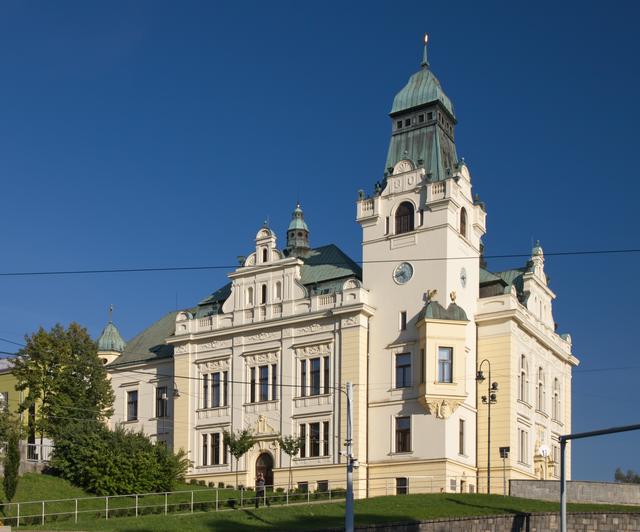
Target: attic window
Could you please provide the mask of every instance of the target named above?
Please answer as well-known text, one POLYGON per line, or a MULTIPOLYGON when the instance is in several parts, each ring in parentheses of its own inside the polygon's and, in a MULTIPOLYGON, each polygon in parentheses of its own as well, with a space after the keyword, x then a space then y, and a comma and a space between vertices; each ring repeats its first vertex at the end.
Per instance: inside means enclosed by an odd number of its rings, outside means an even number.
POLYGON ((424 114, 420 114, 419 116, 418 114, 418 121, 419 123, 423 123, 424 121, 424 114))
POLYGON ((267 262, 268 258, 268 253, 267 248, 263 248, 262 253, 262 260, 263 262, 267 262))
POLYGON ((396 124, 397 128, 398 129, 402 128, 402 121, 400 120, 398 120, 396 124))
POLYGON ((431 112, 427 113, 427 118, 428 120, 432 120, 433 118, 433 114, 434 113, 431 112))
POLYGON ((409 118, 405 119, 404 125, 406 126, 410 126, 411 124, 411 120, 412 119, 409 118))

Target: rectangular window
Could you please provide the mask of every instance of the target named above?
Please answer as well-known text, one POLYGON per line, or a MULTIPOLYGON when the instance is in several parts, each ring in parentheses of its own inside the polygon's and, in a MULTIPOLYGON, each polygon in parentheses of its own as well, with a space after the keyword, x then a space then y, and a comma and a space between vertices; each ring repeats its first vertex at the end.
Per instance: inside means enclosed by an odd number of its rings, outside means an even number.
POLYGON ((212 440, 211 443, 211 450, 212 454, 211 461, 212 465, 219 465, 220 463, 221 437, 221 433, 214 433, 210 435, 212 440))
POLYGON ((400 313, 399 326, 400 330, 402 331, 406 330, 407 324, 407 312, 405 311, 401 311, 400 313))
POLYGON ((449 347, 439 347, 438 354, 438 382, 443 383, 452 383, 452 362, 453 348, 449 347))
POLYGON ((394 451, 398 453, 405 452, 411 452, 411 438, 410 417, 407 416, 403 417, 399 417, 395 418, 396 447, 394 451))
POLYGON ((325 456, 329 456, 329 443, 330 439, 329 432, 329 423, 330 422, 327 421, 323 422, 323 455, 325 456))
POLYGON ((203 434, 202 437, 202 454, 201 461, 203 466, 207 466, 208 464, 208 434, 203 434))
POLYGON ((310 449, 309 456, 314 457, 320 456, 320 423, 309 423, 309 429, 310 449))
POLYGON ((211 405, 214 409, 221 406, 221 386, 220 379, 221 373, 217 372, 211 375, 212 398, 211 405))
POLYGON ((127 421, 136 421, 138 418, 138 391, 136 390, 127 392, 127 421))
POLYGON ((398 120, 396 124, 397 129, 403 128, 402 127, 402 120, 398 120))
POLYGON ((419 211, 419 225, 422 226, 424 225, 424 211, 425 210, 421 209, 419 211))
POLYGON ((465 420, 461 419, 459 421, 459 454, 464 456, 465 452, 465 420))
POLYGON ((323 387, 323 394, 329 394, 330 384, 330 366, 329 357, 323 357, 323 376, 324 380, 323 387))
POLYGON ((450 479, 450 491, 454 493, 457 491, 457 481, 455 478, 451 478, 453 479, 450 479))
POLYGON ((401 353, 395 355, 395 364, 396 372, 395 387, 400 388, 411 387, 411 353, 401 353))
POLYGON ((307 493, 308 491, 308 482, 304 481, 306 482, 299 482, 297 483, 298 487, 298 491, 301 493, 307 493))
POLYGON ((223 374, 223 403, 226 407, 229 403, 228 402, 228 371, 224 371, 223 374))
POLYGON ((269 391, 269 384, 268 380, 269 374, 269 366, 265 365, 259 367, 259 376, 260 386, 259 401, 268 401, 269 399, 268 395, 269 391))
POLYGON ((426 355, 425 350, 423 347, 420 351, 420 384, 425 383, 426 375, 426 355))
POLYGON ((397 477, 396 480, 396 495, 407 495, 408 493, 408 478, 406 477, 397 477))
POLYGON ((156 387, 156 417, 160 418, 163 417, 167 417, 168 413, 168 401, 167 386, 156 387))
POLYGON ((250 402, 252 403, 256 402, 256 369, 257 368, 254 367, 250 368, 250 402))
POLYGON ((411 120, 412 119, 409 118, 405 119, 404 125, 406 126, 410 126, 411 122, 411 120))
POLYGON ((209 402, 208 404, 209 394, 209 376, 210 375, 206 374, 203 377, 203 400, 202 404, 204 409, 208 408, 209 402))
POLYGON ((425 115, 423 114, 419 114, 418 117, 418 121, 419 123, 423 123, 425 118, 425 115))
POLYGON ((310 395, 314 396, 320 394, 320 366, 321 358, 314 358, 310 360, 310 395))
POLYGON ((306 456, 306 426, 305 424, 301 424, 299 428, 300 447, 299 454, 301 458, 305 458, 306 456))
POLYGON ((528 433, 522 429, 518 429, 519 443, 519 454, 518 458, 521 463, 528 464, 528 433))
POLYGON ((329 490, 329 482, 326 480, 321 480, 317 481, 317 492, 324 493, 328 492, 329 490))
POLYGON ((274 364, 271 366, 272 370, 271 391, 271 398, 272 400, 276 400, 278 396, 277 393, 277 364, 274 364))
POLYGON ((433 118, 433 114, 434 113, 431 112, 427 113, 427 118, 428 120, 432 120, 433 118))
POLYGON ((305 397, 306 395, 306 360, 301 360, 300 363, 300 393, 301 397, 305 397))

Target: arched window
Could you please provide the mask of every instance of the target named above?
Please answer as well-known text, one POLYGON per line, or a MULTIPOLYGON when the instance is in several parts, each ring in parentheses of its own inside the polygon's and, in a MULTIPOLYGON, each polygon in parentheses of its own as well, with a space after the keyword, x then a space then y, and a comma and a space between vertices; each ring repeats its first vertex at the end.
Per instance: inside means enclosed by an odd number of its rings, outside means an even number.
POLYGON ((414 209, 412 204, 408 202, 403 202, 397 208, 395 216, 395 234, 403 234, 414 230, 414 209))
POLYGON ((545 401, 545 377, 543 368, 539 366, 538 373, 537 391, 536 398, 536 409, 540 411, 544 411, 545 401))
POLYGON ((527 361, 525 355, 521 355, 520 370, 518 378, 518 399, 527 403, 528 399, 528 395, 527 391, 528 385, 528 366, 527 361))
POLYGON ((467 236, 467 214, 465 208, 462 208, 460 214, 460 234, 465 237, 467 236))
POLYGON ((274 293, 275 299, 279 302, 282 298, 282 283, 278 280, 275 284, 274 293))
POLYGON ((263 262, 267 262, 268 260, 268 252, 267 248, 263 248, 262 253, 262 260, 263 262))
POLYGON ((264 283, 261 287, 261 304, 266 304, 267 302, 267 285, 265 284, 264 283))
POLYGON ((555 420, 560 421, 560 388, 559 379, 555 377, 553 387, 553 397, 552 418, 555 420))
POLYGON ((253 287, 248 287, 246 291, 246 304, 249 306, 253 306, 254 302, 254 291, 253 287))

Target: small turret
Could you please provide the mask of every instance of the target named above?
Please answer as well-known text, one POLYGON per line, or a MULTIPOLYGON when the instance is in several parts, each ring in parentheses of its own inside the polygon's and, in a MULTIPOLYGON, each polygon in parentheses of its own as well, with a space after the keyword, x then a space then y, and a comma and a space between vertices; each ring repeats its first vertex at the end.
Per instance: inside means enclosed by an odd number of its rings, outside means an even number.
POLYGON ((97 341, 98 347, 98 355, 105 365, 111 363, 122 354, 126 346, 126 342, 124 341, 117 328, 112 321, 113 305, 111 305, 109 309, 109 322, 104 328, 97 341))
POLYGON ((304 215, 299 202, 298 202, 292 214, 292 218, 287 231, 287 241, 286 252, 288 256, 305 256, 308 252, 310 248, 309 243, 309 231, 307 225, 304 220, 304 215))

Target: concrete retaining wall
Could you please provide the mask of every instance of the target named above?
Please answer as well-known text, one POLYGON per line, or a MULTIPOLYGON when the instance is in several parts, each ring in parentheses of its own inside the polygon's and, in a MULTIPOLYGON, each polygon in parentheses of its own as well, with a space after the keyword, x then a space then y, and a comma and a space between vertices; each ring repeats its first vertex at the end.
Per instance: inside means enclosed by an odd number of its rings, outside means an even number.
MULTIPOLYGON (((530 514, 449 519, 411 523, 402 523, 361 526, 355 528, 360 532, 542 532, 559 530, 559 513, 546 513, 544 514, 530 514)), ((606 513, 570 513, 567 517, 567 532, 591 532, 595 530, 599 532, 640 532, 640 514, 606 513)))
MULTIPOLYGON (((582 503, 595 503, 629 505, 640 505, 640 484, 628 484, 597 482, 575 481, 567 481, 567 502, 582 503)), ((557 502, 560 496, 560 481, 528 480, 510 480, 509 491, 510 496, 557 502)))

